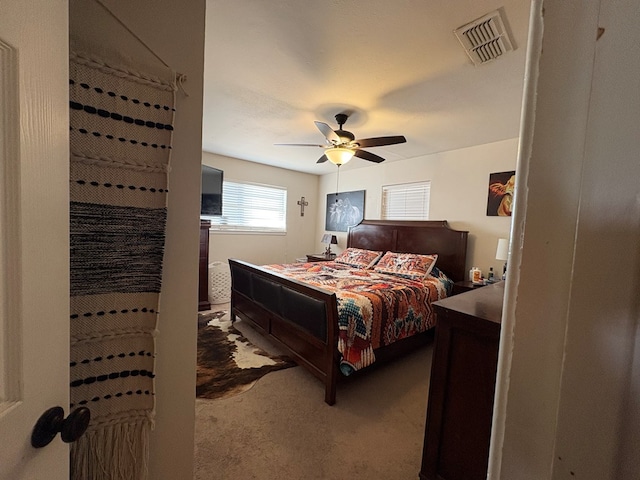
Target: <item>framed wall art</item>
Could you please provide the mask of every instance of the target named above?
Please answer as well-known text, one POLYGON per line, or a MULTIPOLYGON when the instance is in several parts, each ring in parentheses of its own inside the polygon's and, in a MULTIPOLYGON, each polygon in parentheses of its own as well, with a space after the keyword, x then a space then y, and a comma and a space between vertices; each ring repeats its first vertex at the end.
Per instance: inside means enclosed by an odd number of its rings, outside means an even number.
POLYGON ((515 183, 515 171, 507 171, 505 172, 491 173, 489 177, 487 211, 487 216, 511 216, 515 183))
POLYGON ((364 212, 365 190, 360 191, 346 192, 327 194, 327 199, 325 223, 325 229, 329 231, 336 231, 347 232, 349 226, 357 225, 363 220, 364 212))

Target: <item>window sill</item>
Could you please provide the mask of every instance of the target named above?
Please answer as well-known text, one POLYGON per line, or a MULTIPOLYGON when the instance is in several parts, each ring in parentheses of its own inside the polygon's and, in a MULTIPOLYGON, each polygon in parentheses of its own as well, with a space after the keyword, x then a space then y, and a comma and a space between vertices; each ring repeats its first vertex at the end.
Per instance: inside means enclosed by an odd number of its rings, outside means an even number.
POLYGON ((285 231, 279 231, 245 230, 219 229, 214 228, 210 228, 209 231, 211 234, 234 235, 259 235, 280 236, 284 236, 288 233, 285 231))

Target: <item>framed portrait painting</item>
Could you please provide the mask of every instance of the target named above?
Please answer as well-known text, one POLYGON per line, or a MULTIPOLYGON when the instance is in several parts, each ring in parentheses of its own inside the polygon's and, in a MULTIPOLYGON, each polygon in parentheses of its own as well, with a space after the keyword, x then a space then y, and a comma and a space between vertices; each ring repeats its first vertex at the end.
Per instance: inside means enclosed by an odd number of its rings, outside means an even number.
POLYGON ((346 192, 331 194, 327 194, 327 199, 325 223, 325 229, 329 231, 334 231, 347 232, 349 226, 357 225, 363 220, 364 212, 365 190, 360 191, 346 192))
POLYGON ((513 199, 515 184, 515 171, 507 171, 505 172, 491 173, 489 177, 487 211, 487 216, 512 216, 512 211, 513 199))

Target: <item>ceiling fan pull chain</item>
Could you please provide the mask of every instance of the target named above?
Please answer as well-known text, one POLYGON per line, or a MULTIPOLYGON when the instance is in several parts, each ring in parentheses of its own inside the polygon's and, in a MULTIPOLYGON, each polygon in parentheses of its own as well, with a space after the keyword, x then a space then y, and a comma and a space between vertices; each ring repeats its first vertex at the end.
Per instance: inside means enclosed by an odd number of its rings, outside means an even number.
POLYGON ((337 165, 338 169, 337 171, 336 190, 336 197, 335 201, 337 204, 338 200, 339 186, 339 181, 340 165, 337 165))

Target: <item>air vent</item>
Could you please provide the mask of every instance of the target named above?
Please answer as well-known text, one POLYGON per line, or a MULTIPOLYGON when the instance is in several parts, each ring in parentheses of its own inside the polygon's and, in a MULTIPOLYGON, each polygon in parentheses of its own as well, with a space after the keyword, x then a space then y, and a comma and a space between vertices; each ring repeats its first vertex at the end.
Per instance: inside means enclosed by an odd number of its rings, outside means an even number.
POLYGON ((508 52, 514 50, 513 44, 505 27, 505 22, 502 17, 500 10, 496 10, 457 29, 454 32, 468 55, 476 66, 496 59, 508 52))

